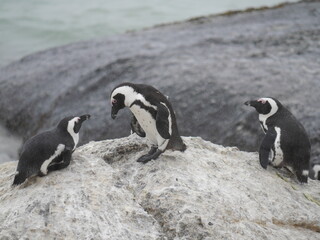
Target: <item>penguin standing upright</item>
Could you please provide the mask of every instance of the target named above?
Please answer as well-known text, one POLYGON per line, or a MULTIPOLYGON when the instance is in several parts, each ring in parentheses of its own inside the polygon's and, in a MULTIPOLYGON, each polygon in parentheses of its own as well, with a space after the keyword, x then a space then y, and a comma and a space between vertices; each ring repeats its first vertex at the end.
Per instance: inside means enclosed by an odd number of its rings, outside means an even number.
POLYGON ((152 143, 152 147, 148 154, 142 156, 136 161, 145 163, 153 159, 155 159, 163 152, 168 149, 183 151, 187 148, 183 142, 179 134, 175 114, 170 103, 166 97, 156 89, 151 86, 142 84, 123 83, 114 88, 111 94, 111 98, 112 110, 111 115, 113 119, 115 119, 119 110, 125 107, 129 107, 134 116, 131 123, 132 130, 142 137, 145 135, 152 143), (141 132, 140 125, 143 130, 141 132))
POLYGON ((311 150, 311 146, 308 135, 300 122, 293 116, 291 112, 280 103, 277 99, 271 98, 259 98, 261 99, 245 102, 245 105, 254 107, 259 114, 259 118, 260 124, 265 134, 265 136, 260 146, 259 157, 261 166, 266 169, 269 163, 275 167, 281 167, 285 166, 289 168, 292 168, 297 177, 300 182, 307 182, 309 173, 309 165, 311 150))
POLYGON ((17 185, 23 183, 28 178, 35 175, 42 176, 47 175, 48 172, 62 169, 68 166, 70 162, 72 153, 75 149, 79 140, 79 131, 83 122, 91 117, 87 114, 79 117, 70 116, 61 120, 56 128, 52 130, 41 133, 27 140, 24 144, 21 151, 17 168, 17 172, 14 179, 13 185, 17 185))

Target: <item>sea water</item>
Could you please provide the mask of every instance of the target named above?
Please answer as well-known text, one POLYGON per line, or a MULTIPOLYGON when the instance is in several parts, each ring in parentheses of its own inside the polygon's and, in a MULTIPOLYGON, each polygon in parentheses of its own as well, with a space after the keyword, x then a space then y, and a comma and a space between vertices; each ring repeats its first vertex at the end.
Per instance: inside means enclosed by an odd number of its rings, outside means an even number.
MULTIPOLYGON (((171 0, 77 0, 0 0, 0 66, 5 65, 26 55, 37 51, 77 41, 112 35, 122 33, 128 30, 135 30, 152 26, 158 24, 184 20, 190 18, 204 15, 220 13, 232 10, 242 10, 251 7, 272 6, 280 3, 282 1, 276 0, 171 0)), ((288 2, 294 2, 294 0, 285 0, 288 2)))
MULTIPOLYGON (((129 30, 137 30, 159 24, 185 20, 189 18, 211 14, 215 14, 233 10, 243 10, 250 7, 272 6, 282 2, 278 0, 172 0, 67 0, 0 0, 0 67, 5 65, 26 55, 41 50, 77 41, 106 37, 112 35, 119 34, 129 30)), ((13 136, 7 130, 0 126, 0 163, 6 161, 13 160, 17 160, 17 150, 21 144, 21 139, 13 136)), ((287 2, 295 2, 295 0, 287 0, 287 2)))

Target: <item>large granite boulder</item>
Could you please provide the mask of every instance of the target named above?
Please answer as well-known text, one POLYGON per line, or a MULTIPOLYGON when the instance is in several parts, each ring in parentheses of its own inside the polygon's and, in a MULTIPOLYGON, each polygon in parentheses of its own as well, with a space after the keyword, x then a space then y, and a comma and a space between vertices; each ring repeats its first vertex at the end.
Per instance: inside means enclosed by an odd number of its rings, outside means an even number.
POLYGON ((15 160, 19 159, 18 158, 18 154, 17 149, 22 145, 21 138, 20 138, 11 134, 8 130, 4 128, 0 125, 0 164, 4 162, 15 160))
POLYGON ((188 147, 184 153, 167 151, 156 160, 145 164, 137 163, 136 159, 147 151, 145 141, 133 135, 127 138, 89 143, 77 149, 73 155, 73 159, 67 168, 60 171, 50 173, 46 177, 32 179, 24 185, 12 188, 13 175, 17 162, 9 162, 0 165, 0 239, 81 239, 147 240, 198 239, 253 239, 257 240, 318 239, 320 232, 320 183, 311 179, 308 184, 301 184, 272 168, 265 170, 260 167, 257 154, 242 152, 235 148, 226 148, 198 138, 183 138, 188 147))
POLYGON ((124 34, 102 39, 76 43, 36 53, 28 56, 1 69, 0 80, 0 118, 7 128, 26 138, 40 131, 56 125, 61 118, 69 114, 90 113, 93 117, 90 124, 83 129, 82 144, 91 141, 126 136, 129 132, 129 114, 122 112, 114 122, 110 117, 109 94, 115 85, 126 81, 151 84, 169 96, 176 112, 181 134, 187 136, 200 136, 215 143, 231 146, 236 146, 243 150, 257 151, 262 135, 254 110, 243 106, 244 101, 263 96, 274 96, 290 109, 306 128, 311 138, 314 161, 320 156, 320 113, 319 109, 320 69, 320 1, 307 1, 256 11, 239 12, 198 18, 187 21, 124 34))

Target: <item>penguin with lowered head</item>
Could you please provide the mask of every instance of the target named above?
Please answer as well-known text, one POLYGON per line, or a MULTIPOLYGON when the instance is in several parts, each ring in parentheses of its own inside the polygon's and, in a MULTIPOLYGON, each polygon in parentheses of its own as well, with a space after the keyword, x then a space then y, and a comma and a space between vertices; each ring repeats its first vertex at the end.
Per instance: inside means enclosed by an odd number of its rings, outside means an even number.
POLYGON ((127 107, 130 109, 134 116, 131 123, 132 130, 136 132, 140 136, 144 137, 145 136, 151 141, 152 146, 148 154, 142 156, 136 161, 145 163, 153 159, 157 159, 159 155, 167 149, 185 151, 186 147, 179 134, 175 114, 171 105, 167 98, 159 91, 150 85, 127 83, 122 83, 113 89, 111 93, 111 102, 112 106, 111 117, 115 119, 119 110, 127 107))

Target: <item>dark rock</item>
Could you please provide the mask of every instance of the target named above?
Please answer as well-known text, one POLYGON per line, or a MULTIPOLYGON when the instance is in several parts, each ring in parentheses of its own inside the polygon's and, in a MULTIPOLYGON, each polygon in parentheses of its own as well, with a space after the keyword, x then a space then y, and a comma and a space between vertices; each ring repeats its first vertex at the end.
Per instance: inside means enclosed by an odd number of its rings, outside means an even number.
POLYGON ((320 155, 320 117, 319 104, 320 74, 320 2, 312 1, 285 5, 278 8, 257 11, 239 12, 217 16, 203 17, 180 23, 161 26, 137 32, 132 32, 104 39, 76 43, 36 53, 28 56, 1 69, 0 82, 0 117, 5 123, 6 127, 26 138, 55 125, 64 115, 88 113, 92 115, 91 121, 82 131, 81 144, 93 140, 122 137, 129 134, 129 112, 121 112, 115 122, 110 118, 109 95, 114 86, 126 81, 151 84, 169 96, 176 112, 180 129, 182 135, 200 136, 217 144, 238 146, 242 150, 257 151, 262 135, 257 119, 257 114, 251 109, 242 105, 247 100, 264 96, 272 96, 277 98, 292 111, 295 116, 302 122, 311 138, 314 160, 320 155))

